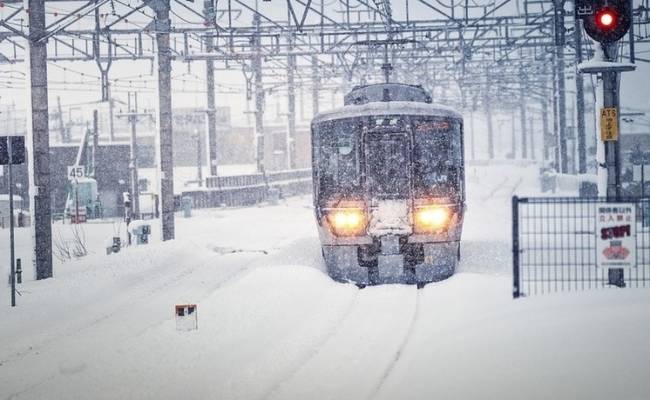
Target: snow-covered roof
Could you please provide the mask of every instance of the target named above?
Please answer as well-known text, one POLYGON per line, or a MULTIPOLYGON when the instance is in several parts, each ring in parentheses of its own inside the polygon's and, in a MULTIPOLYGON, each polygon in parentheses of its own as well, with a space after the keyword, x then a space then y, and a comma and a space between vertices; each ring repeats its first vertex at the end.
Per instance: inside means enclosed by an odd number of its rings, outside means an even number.
MULTIPOLYGON (((7 194, 0 194, 0 201, 9 201, 9 195, 7 194)), ((22 201, 22 197, 18 195, 13 195, 14 201, 14 202, 21 201, 22 201)))
POLYGON ((77 183, 81 184, 86 183, 97 184, 96 179, 89 177, 79 177, 81 178, 76 178, 70 181, 72 184, 77 183))
POLYGON ((620 63, 593 59, 588 61, 580 63, 577 68, 579 72, 588 73, 598 73, 606 71, 619 72, 632 71, 636 69, 636 65, 631 63, 620 63))
POLYGON ((361 105, 351 105, 318 114, 314 117, 313 122, 317 123, 325 121, 360 116, 370 116, 392 114, 415 115, 438 116, 462 119, 462 115, 452 108, 446 106, 417 102, 391 101, 389 102, 373 102, 361 105))

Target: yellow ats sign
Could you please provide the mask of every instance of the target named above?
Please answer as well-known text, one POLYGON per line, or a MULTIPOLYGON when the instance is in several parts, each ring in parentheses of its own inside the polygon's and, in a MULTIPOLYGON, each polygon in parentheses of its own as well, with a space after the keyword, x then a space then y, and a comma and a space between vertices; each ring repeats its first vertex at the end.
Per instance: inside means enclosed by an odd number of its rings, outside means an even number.
POLYGON ((618 115, 617 108, 613 107, 606 108, 601 108, 600 117, 601 139, 603 141, 614 141, 618 140, 619 133, 618 124, 618 115))

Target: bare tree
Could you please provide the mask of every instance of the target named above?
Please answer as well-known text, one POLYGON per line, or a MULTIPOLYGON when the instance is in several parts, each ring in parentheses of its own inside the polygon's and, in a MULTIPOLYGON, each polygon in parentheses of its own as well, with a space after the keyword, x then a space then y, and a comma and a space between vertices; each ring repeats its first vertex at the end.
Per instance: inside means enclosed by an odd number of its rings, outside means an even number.
POLYGON ((80 258, 86 256, 88 253, 86 241, 85 232, 79 224, 72 224, 72 236, 69 240, 65 238, 60 229, 57 230, 53 240, 54 248, 54 255, 59 261, 64 262, 76 258, 80 258))

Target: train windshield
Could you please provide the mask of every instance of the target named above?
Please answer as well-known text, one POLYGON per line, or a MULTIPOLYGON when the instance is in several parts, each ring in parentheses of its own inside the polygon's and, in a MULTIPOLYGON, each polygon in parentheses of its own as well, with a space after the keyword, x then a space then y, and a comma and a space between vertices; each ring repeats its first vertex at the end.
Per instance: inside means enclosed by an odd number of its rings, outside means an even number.
POLYGON ((345 198, 360 194, 360 162, 359 139, 362 127, 360 119, 344 119, 333 121, 326 121, 318 126, 318 137, 320 142, 318 148, 319 153, 318 157, 320 164, 320 192, 327 198, 345 198))
POLYGON ((413 117, 414 136, 413 163, 413 184, 415 196, 420 197, 428 196, 441 197, 455 197, 459 195, 461 190, 462 158, 462 138, 460 122, 451 119, 420 117, 413 117))
POLYGON ((317 189, 320 198, 330 200, 360 198, 369 195, 373 198, 406 198, 412 194, 417 197, 447 197, 451 199, 462 197, 462 138, 460 121, 441 117, 404 116, 389 119, 396 124, 378 124, 376 118, 360 117, 320 122, 316 127, 314 139, 316 162, 315 168, 318 172, 317 189))
POLYGON ((409 143, 408 136, 404 133, 372 133, 367 136, 366 153, 366 181, 369 193, 374 198, 397 198, 409 196, 409 143))

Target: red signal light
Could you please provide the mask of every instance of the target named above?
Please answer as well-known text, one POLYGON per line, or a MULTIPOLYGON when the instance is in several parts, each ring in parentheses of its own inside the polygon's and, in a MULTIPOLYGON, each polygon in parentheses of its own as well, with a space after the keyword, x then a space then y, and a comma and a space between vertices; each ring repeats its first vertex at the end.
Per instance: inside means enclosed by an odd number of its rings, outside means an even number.
POLYGON ((618 21, 618 14, 612 9, 607 7, 601 9, 597 11, 596 16, 596 23, 599 29, 609 31, 607 30, 612 30, 616 28, 618 21))
POLYGON ((603 43, 613 43, 619 40, 629 32, 632 22, 632 0, 575 0, 576 19, 582 19, 586 33, 592 38, 598 42, 603 43))

